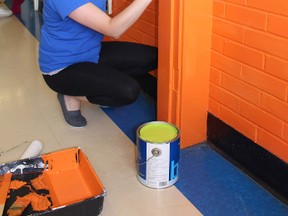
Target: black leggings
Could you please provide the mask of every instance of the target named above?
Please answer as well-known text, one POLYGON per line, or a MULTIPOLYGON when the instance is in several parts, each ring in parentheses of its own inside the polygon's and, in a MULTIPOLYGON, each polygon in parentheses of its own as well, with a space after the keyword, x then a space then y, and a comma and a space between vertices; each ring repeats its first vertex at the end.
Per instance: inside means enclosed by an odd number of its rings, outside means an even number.
POLYGON ((157 48, 151 46, 127 42, 103 42, 98 64, 90 62, 83 62, 74 64, 64 69, 60 72, 54 75, 43 75, 45 81, 50 88, 55 91, 62 94, 74 96, 86 96, 89 102, 96 104, 115 107, 129 104, 135 101, 139 95, 140 91, 140 86, 136 80, 132 77, 143 75, 157 68, 157 48))

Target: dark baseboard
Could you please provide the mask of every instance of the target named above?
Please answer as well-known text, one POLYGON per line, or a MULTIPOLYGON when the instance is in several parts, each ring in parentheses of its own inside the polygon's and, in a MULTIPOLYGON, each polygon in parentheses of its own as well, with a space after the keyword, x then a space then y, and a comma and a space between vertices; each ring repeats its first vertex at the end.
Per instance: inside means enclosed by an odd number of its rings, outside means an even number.
POLYGON ((288 164, 269 152, 246 137, 216 117, 209 113, 208 112, 207 127, 207 139, 209 144, 216 150, 246 173, 256 181, 268 190, 284 203, 288 204, 288 164))
POLYGON ((157 101, 157 78, 154 76, 150 74, 144 74, 146 75, 139 76, 135 78, 140 84, 143 91, 151 97, 157 101))

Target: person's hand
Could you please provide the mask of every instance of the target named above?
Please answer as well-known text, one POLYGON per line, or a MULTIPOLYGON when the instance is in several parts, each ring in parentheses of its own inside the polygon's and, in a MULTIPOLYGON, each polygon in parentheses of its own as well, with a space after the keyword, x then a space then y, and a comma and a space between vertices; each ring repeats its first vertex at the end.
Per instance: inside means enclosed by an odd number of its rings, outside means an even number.
POLYGON ((130 4, 123 10, 114 17, 113 18, 109 16, 105 12, 101 10, 90 2, 87 3, 71 12, 69 15, 70 18, 79 23, 94 30, 103 34, 107 36, 110 36, 116 39, 120 37, 123 33, 135 23, 145 10, 152 1, 153 0, 135 0, 130 4))

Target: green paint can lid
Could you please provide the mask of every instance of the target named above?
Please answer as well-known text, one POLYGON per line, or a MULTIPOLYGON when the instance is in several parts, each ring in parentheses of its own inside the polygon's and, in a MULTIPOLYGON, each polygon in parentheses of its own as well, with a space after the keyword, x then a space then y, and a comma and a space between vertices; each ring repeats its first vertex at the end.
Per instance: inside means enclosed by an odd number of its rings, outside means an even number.
POLYGON ((166 122, 156 121, 155 122, 151 122, 146 124, 141 127, 140 128, 139 133, 139 137, 143 140, 147 142, 154 143, 166 143, 172 141, 178 137, 179 133, 178 129, 173 125, 166 122))

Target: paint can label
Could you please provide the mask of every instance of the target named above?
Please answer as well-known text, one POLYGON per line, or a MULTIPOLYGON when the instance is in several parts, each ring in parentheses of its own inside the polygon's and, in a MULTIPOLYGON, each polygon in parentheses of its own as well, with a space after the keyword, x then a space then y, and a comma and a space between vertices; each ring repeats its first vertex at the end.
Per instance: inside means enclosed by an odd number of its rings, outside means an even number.
POLYGON ((152 136, 149 131, 148 139, 144 133, 144 136, 141 132, 142 126, 138 130, 137 148, 138 152, 137 157, 138 179, 141 183, 148 187, 159 189, 169 187, 176 183, 178 179, 179 160, 180 148, 180 143, 179 132, 177 128, 173 125, 169 124, 165 122, 151 122, 151 123, 145 124, 144 127, 150 127, 150 124, 154 124, 151 128, 153 132, 152 136), (163 137, 163 129, 165 133, 169 133, 172 129, 173 136, 172 134, 163 137), (159 133, 161 138, 157 138, 153 137, 155 133, 159 133), (164 142, 162 141, 172 138, 174 139, 164 142), (162 124, 165 124, 164 129, 162 124), (161 132, 157 132, 158 129, 161 132))

